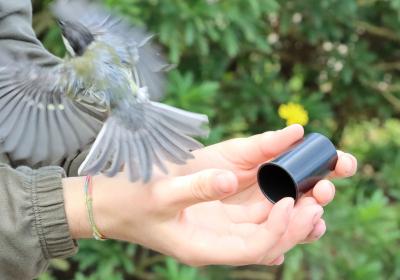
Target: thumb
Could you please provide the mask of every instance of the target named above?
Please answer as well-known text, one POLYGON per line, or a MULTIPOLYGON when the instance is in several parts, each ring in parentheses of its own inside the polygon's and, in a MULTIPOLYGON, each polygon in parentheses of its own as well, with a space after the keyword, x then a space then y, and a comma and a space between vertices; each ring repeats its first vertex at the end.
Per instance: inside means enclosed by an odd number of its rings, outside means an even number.
POLYGON ((236 175, 230 171, 215 169, 208 169, 187 176, 177 177, 172 180, 168 189, 169 204, 174 205, 180 209, 182 209, 197 203, 222 199, 236 192, 238 185, 238 181, 236 175))

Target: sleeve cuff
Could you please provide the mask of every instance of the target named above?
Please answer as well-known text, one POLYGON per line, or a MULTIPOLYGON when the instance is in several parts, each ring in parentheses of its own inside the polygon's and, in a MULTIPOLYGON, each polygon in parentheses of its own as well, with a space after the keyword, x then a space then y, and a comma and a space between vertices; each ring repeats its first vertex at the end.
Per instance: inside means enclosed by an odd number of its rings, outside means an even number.
POLYGON ((24 183, 26 188, 30 189, 31 193, 31 197, 35 219, 34 226, 38 235, 43 253, 46 259, 59 258, 64 258, 69 257, 77 253, 78 249, 77 243, 71 237, 65 211, 63 192, 62 179, 65 175, 64 171, 61 167, 52 166, 41 168, 37 170, 33 170, 27 167, 20 167, 19 170, 31 175, 25 177, 26 179, 24 183))

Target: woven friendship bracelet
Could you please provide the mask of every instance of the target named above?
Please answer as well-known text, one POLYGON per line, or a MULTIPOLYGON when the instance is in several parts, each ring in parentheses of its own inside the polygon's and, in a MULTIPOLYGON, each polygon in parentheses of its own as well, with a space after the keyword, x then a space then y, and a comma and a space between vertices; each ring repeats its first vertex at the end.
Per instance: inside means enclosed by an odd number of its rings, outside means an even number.
POLYGON ((94 220, 93 209, 92 185, 92 177, 88 175, 85 180, 84 190, 85 196, 86 206, 88 214, 89 222, 91 226, 93 234, 93 236, 96 240, 100 240, 102 241, 106 240, 106 237, 101 233, 100 232, 96 225, 94 220))

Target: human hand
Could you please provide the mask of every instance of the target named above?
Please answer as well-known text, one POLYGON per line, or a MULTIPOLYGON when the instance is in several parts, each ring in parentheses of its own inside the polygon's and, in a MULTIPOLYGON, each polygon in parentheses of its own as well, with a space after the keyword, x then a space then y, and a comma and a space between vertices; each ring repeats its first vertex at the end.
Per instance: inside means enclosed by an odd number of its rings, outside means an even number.
MULTIPOLYGON (((267 133, 246 138, 229 140, 194 152, 196 158, 184 166, 173 166, 170 176, 160 176, 146 186, 134 186, 126 181, 124 174, 116 178, 108 178, 101 176, 95 177, 94 208, 96 221, 101 231, 108 237, 138 243, 168 255, 173 256, 185 263, 193 265, 218 264, 242 265, 247 264, 280 264, 283 260, 283 254, 298 243, 309 242, 318 238, 325 232, 325 223, 321 218, 323 211, 321 205, 325 205, 334 197, 334 185, 325 180, 318 183, 312 192, 299 199, 295 207, 291 198, 285 198, 273 206, 261 193, 256 183, 256 174, 258 165, 274 157, 284 151, 303 136, 303 129, 299 126, 293 126, 280 131, 267 133)), ((84 210, 66 211, 73 236, 77 238, 91 236, 84 210)), ((355 172, 356 164, 354 157, 341 153, 333 176, 350 176, 355 172)), ((84 209, 83 199, 76 199, 81 191, 83 183, 81 178, 75 178, 75 184, 69 182, 70 190, 75 189, 75 199, 72 190, 66 193, 66 210, 73 205, 67 201, 82 201, 80 206, 73 209, 84 209), (72 189, 72 185, 79 186, 72 189)))
MULTIPOLYGON (((230 170, 235 174, 239 182, 237 191, 232 195, 213 205, 206 214, 206 208, 204 204, 190 207, 187 212, 198 212, 197 219, 204 217, 204 225, 211 222, 209 218, 215 211, 214 207, 221 207, 223 212, 234 222, 261 223, 266 221, 272 209, 273 205, 267 201, 260 191, 256 181, 256 173, 260 164, 275 157, 286 150, 293 144, 302 138, 304 134, 303 127, 295 125, 276 132, 269 132, 247 138, 235 139, 216 144, 194 152, 196 159, 190 162, 182 168, 178 168, 176 174, 185 175, 212 167, 230 170)), ((277 257, 270 263, 271 258, 264 258, 264 263, 277 264, 283 262, 283 253, 299 243, 309 242, 319 239, 324 233, 326 229, 325 221, 321 218, 323 210, 319 205, 326 205, 333 199, 335 192, 335 186, 328 180, 321 180, 314 189, 299 199, 295 206, 286 232, 274 249, 269 250, 270 255, 277 257), (314 212, 315 219, 311 219, 314 212), (279 257, 278 252, 282 253, 279 257)), ((339 157, 335 170, 330 176, 331 178, 352 176, 357 168, 357 162, 354 156, 338 151, 339 157)))

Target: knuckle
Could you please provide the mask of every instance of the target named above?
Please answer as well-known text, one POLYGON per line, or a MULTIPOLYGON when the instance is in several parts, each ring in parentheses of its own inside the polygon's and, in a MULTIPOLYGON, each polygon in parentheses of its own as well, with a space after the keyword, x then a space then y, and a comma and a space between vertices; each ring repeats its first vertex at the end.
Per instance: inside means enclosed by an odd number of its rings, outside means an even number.
POLYGON ((194 198, 201 201, 208 200, 212 198, 212 194, 208 191, 206 187, 207 185, 210 180, 206 174, 199 174, 199 175, 192 179, 191 186, 191 191, 194 198))
POLYGON ((163 192, 158 189, 150 188, 148 188, 149 192, 148 191, 148 196, 146 200, 149 203, 143 203, 144 207, 148 208, 149 212, 156 213, 165 212, 167 208, 168 210, 169 203, 170 203, 166 196, 164 192, 163 192))
MULTIPOLYGON (((279 151, 276 145, 273 145, 272 143, 268 145, 263 145, 261 149, 261 151, 264 155, 269 156, 274 155, 279 151)), ((266 139, 265 142, 274 140, 275 134, 277 133, 273 132, 266 132, 268 133, 264 134, 264 139, 266 139)))
POLYGON ((308 197, 304 197, 302 198, 300 203, 305 206, 306 205, 316 205, 317 203, 317 199, 316 201, 315 197, 311 197, 312 196, 308 197))

